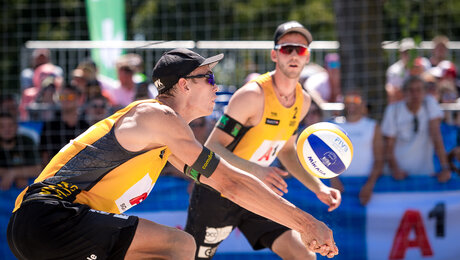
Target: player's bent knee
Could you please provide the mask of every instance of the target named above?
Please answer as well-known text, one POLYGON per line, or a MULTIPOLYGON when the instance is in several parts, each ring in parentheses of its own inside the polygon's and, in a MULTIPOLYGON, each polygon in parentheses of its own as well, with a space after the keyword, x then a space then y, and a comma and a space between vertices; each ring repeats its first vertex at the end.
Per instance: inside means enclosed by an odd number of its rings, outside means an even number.
POLYGON ((141 218, 134 238, 126 254, 125 259, 142 259, 146 258, 150 259, 154 258, 157 259, 193 259, 196 248, 194 237, 184 231, 174 228, 158 224, 141 218))
POLYGON ((193 259, 195 254, 196 248, 196 244, 194 238, 189 234, 185 232, 181 232, 181 236, 175 241, 171 251, 172 255, 172 259, 193 259))

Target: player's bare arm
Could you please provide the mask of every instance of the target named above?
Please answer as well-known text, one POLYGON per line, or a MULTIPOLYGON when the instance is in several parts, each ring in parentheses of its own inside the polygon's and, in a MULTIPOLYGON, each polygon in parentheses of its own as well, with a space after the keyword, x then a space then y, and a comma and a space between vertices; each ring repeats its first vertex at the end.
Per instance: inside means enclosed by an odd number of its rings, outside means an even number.
POLYGON ((255 213, 277 222, 301 233, 307 246, 310 246, 310 250, 320 253, 326 251, 332 256, 339 252, 332 238, 332 231, 323 223, 317 220, 309 214, 300 210, 288 201, 277 195, 255 177, 240 170, 232 166, 223 160, 221 160, 216 170, 210 178, 201 177, 200 181, 205 184, 209 185, 219 191, 227 198, 241 206, 255 213), (317 241, 317 245, 323 245, 322 249, 315 247, 317 241), (256 196, 257 200, 253 200, 256 196))
MULTIPOLYGON (((220 155, 233 165, 256 176, 261 180, 280 196, 287 192, 287 185, 281 176, 286 176, 288 173, 276 167, 264 167, 250 161, 243 159, 236 155, 226 148, 234 139, 234 138, 220 129, 215 128, 210 135, 205 145, 220 155)), ((263 116, 264 102, 264 94, 262 89, 256 82, 251 82, 238 90, 232 97, 225 112, 226 114, 247 127, 250 127, 258 124, 263 116)))
POLYGON ((117 139, 122 146, 126 149, 133 152, 156 148, 163 146, 167 146, 175 156, 185 163, 192 165, 201 151, 201 146, 198 141, 194 138, 193 133, 184 119, 168 106, 159 104, 141 104, 131 111, 117 123, 115 132, 117 139), (161 124, 155 123, 160 121, 161 124))
MULTIPOLYGON (((202 176, 199 180, 211 186, 228 198, 248 209, 287 226, 294 228, 304 235, 305 241, 314 246, 313 240, 324 247, 311 249, 320 253, 324 251, 336 254, 331 230, 308 214, 298 209, 290 203, 278 196, 256 178, 231 166, 222 159, 216 170, 209 179, 202 176), (255 195, 258 199, 257 202, 253 199, 255 195)), ((175 163, 182 162, 192 165, 198 157, 202 150, 202 146, 195 139, 192 132, 183 119, 167 107, 157 105, 139 106, 122 118, 123 124, 116 125, 116 137, 122 146, 131 151, 137 151, 157 146, 167 145, 175 156, 175 163), (151 122, 162 122, 161 127, 151 122), (169 131, 175 129, 178 131, 169 131)))
MULTIPOLYGON (((318 199, 324 203, 329 206, 329 212, 335 209, 341 204, 341 196, 340 191, 334 189, 327 186, 316 177, 310 174, 305 170, 297 159, 296 146, 297 135, 294 135, 287 141, 283 148, 279 151, 278 157, 281 162, 292 175, 300 181, 300 182, 317 195, 318 199)), ((311 102, 311 97, 303 90, 304 98, 304 104, 301 115, 303 119, 305 117, 309 109, 311 102)))

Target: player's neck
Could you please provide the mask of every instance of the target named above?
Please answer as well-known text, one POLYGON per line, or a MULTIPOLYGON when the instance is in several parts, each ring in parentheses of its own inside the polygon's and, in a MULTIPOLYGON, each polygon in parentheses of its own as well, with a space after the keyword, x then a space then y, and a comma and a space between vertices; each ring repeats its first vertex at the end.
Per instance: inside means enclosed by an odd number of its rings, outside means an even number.
POLYGON ((186 100, 182 100, 181 101, 180 96, 170 96, 162 95, 157 97, 157 100, 161 102, 162 104, 167 106, 174 110, 177 114, 178 114, 188 123, 192 121, 194 119, 198 117, 194 114, 193 113, 195 109, 190 109, 187 104, 186 100))
POLYGON ((280 101, 283 105, 288 106, 292 105, 295 101, 295 96, 296 90, 297 80, 288 78, 278 74, 274 73, 272 76, 272 79, 274 91, 280 101))

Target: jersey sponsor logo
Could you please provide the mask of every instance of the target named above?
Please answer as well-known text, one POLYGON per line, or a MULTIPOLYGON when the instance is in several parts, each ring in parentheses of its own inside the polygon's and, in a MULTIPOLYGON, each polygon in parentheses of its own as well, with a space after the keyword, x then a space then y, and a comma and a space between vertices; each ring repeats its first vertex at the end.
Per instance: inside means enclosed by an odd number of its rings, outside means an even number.
POLYGON ((216 253, 217 247, 200 246, 198 250, 198 257, 201 258, 210 258, 216 253))
POLYGON ((296 119, 297 117, 298 109, 297 105, 295 108, 294 106, 294 114, 292 118, 292 119, 296 119))
POLYGON ((265 123, 265 124, 272 125, 279 125, 280 121, 281 120, 276 119, 266 118, 265 123))
POLYGON ((284 145, 286 141, 284 140, 264 140, 262 143, 252 155, 250 159, 249 160, 263 166, 269 166, 275 159, 279 151, 280 150, 281 150, 284 145))
POLYGON ((115 200, 115 204, 116 204, 120 212, 123 212, 138 204, 144 200, 148 195, 153 188, 155 184, 149 174, 147 173, 145 176, 132 186, 123 194, 119 198, 115 200))
POLYGON ((97 259, 97 255, 93 254, 89 255, 91 256, 86 257, 86 260, 96 260, 97 259))
POLYGON ((216 244, 222 241, 228 237, 232 231, 233 227, 231 226, 224 226, 226 227, 218 228, 210 227, 206 227, 206 233, 205 237, 204 242, 210 244, 216 244))
POLYGON ((137 205, 143 201, 147 198, 148 194, 146 192, 136 197, 129 200, 129 201, 132 206, 137 205))
POLYGON ((40 190, 39 194, 48 195, 53 195, 59 199, 63 199, 75 194, 75 193, 80 192, 77 190, 79 190, 77 186, 72 184, 66 183, 68 182, 61 182, 54 185, 49 185, 44 187, 40 190))
POLYGON ((276 117, 278 116, 278 113, 276 112, 271 112, 271 116, 276 117))

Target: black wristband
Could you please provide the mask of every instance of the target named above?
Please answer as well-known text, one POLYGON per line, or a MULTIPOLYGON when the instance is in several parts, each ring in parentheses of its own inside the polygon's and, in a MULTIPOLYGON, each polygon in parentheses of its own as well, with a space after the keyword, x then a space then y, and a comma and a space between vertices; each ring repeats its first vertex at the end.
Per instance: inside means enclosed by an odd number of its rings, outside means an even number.
POLYGON ((193 169, 206 177, 210 177, 217 167, 220 161, 220 157, 217 155, 212 151, 203 146, 203 149, 197 159, 191 167, 193 169))

